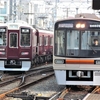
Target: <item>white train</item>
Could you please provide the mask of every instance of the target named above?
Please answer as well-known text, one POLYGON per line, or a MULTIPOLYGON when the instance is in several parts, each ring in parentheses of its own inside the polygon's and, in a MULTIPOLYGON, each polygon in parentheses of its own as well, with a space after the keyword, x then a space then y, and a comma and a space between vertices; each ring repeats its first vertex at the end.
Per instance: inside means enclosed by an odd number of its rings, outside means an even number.
POLYGON ((53 60, 53 66, 55 73, 56 78, 59 85, 100 85, 100 20, 87 18, 76 18, 72 19, 67 19, 58 21, 55 23, 54 34, 54 43, 53 60))

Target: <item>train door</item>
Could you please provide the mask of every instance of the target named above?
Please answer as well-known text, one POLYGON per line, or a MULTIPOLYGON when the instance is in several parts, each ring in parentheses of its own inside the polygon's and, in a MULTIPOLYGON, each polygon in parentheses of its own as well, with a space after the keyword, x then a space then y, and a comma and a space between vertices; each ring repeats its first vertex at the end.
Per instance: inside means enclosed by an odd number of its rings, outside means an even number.
POLYGON ((18 44, 18 40, 19 34, 18 35, 19 31, 17 30, 15 31, 8 31, 8 40, 7 53, 7 58, 9 59, 16 58, 14 59, 18 58, 19 54, 18 44))

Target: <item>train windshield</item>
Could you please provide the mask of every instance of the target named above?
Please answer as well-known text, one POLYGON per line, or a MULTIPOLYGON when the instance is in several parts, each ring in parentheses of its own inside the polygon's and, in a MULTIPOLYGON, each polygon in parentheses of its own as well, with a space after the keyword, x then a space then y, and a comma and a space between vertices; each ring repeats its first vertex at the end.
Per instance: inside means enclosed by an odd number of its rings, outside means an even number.
POLYGON ((21 46, 30 46, 30 30, 28 29, 21 29, 21 46))
POLYGON ((5 46, 6 44, 7 39, 6 36, 6 32, 0 32, 0 46, 5 46))
POLYGON ((100 49, 100 31, 93 31, 89 30, 85 31, 75 30, 68 30, 64 29, 66 30, 56 30, 55 33, 55 55, 62 56, 77 57, 99 57, 100 53, 99 51, 100 49))

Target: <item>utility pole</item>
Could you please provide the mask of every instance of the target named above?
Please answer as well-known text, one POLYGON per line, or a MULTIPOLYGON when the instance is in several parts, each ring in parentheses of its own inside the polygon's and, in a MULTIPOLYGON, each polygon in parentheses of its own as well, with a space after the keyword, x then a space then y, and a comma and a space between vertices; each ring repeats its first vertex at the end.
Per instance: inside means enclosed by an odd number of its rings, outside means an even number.
POLYGON ((66 11, 67 13, 67 19, 68 17, 69 8, 65 9, 68 11, 66 11))
POLYGON ((13 22, 15 22, 16 18, 16 0, 14 0, 14 17, 13 22))
POLYGON ((52 18, 53 16, 53 24, 52 25, 54 26, 57 16, 57 0, 55 0, 55 3, 53 15, 52 18))
POLYGON ((78 9, 80 8, 76 8, 76 14, 78 14, 78 9))
MULTIPOLYGON (((23 11, 20 11, 19 14, 19 18, 21 21, 21 12, 23 11)), ((21 0, 19 2, 22 6, 22 4, 21 0)), ((22 10, 21 8, 20 10, 22 10)))
POLYGON ((57 0, 55 0, 55 18, 54 22, 56 20, 57 16, 57 0))

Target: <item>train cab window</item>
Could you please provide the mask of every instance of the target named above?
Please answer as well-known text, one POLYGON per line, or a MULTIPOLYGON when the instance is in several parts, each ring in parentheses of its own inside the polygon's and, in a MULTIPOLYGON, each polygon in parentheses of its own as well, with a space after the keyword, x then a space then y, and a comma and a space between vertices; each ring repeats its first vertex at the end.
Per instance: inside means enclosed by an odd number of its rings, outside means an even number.
POLYGON ((21 46, 30 46, 30 30, 28 29, 22 29, 21 32, 21 46))
POLYGON ((94 39, 93 43, 94 42, 93 46, 94 45, 95 46, 99 46, 99 42, 98 39, 94 39))
POLYGON ((74 31, 69 30, 68 32, 67 30, 67 49, 79 49, 79 31, 72 30, 74 31), (75 42, 72 42, 73 41, 75 42))
POLYGON ((10 33, 10 47, 14 47, 13 48, 18 46, 17 39, 17 33, 10 33))
POLYGON ((81 49, 84 50, 89 50, 90 48, 89 49, 91 35, 92 35, 94 35, 94 32, 92 32, 92 34, 91 33, 90 31, 81 31, 81 49))
POLYGON ((67 45, 66 48, 67 50, 66 49, 67 55, 68 56, 78 56, 79 52, 79 31, 73 30, 67 30, 67 37, 66 41, 67 45))
POLYGON ((97 36, 91 36, 91 46, 94 47, 100 47, 100 36, 99 35, 97 36))
POLYGON ((100 34, 99 36, 98 31, 83 31, 85 32, 81 31, 81 49, 84 50, 91 50, 91 47, 95 47, 100 46, 100 34), (96 42, 96 46, 95 44, 96 42), (97 44, 98 42, 98 46, 97 44))
POLYGON ((6 33, 5 29, 0 29, 0 46, 5 46, 7 41, 6 33))
POLYGON ((56 31, 56 32, 55 36, 56 34, 55 38, 56 36, 55 43, 55 53, 56 55, 60 55, 65 56, 65 31, 63 30, 60 30, 56 31))

